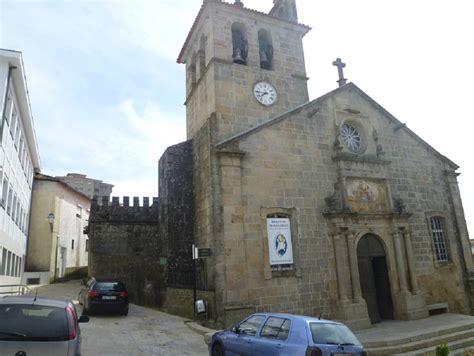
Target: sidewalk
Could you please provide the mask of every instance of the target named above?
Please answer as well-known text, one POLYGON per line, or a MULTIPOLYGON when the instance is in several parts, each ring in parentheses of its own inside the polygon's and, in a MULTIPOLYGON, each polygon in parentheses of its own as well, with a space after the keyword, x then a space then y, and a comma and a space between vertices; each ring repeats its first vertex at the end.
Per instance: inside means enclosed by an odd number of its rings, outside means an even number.
MULTIPOLYGON (((129 316, 107 315, 91 315, 88 323, 80 324, 83 339, 82 346, 82 356, 135 356, 164 355, 168 356, 189 355, 203 356, 208 355, 208 351, 201 335, 191 330, 186 325, 188 320, 152 309, 130 304, 129 316)), ((63 298, 76 300, 81 287, 79 280, 37 287, 39 297, 63 298)), ((82 314, 82 306, 77 306, 78 312, 82 314)))
POLYGON ((408 321, 392 320, 388 320, 381 323, 375 324, 370 328, 354 332, 361 343, 365 345, 375 344, 380 345, 382 344, 387 345, 393 344, 396 340, 415 341, 424 335, 430 334, 439 335, 448 329, 455 327, 467 327, 474 324, 474 316, 455 314, 440 314, 424 319, 408 321))

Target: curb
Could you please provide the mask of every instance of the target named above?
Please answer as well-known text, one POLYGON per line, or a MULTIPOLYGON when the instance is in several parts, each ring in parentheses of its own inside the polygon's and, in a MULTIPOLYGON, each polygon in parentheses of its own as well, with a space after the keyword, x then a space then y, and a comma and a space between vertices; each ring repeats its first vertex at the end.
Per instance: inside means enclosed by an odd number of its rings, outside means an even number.
POLYGON ((217 332, 218 330, 211 329, 203 326, 195 322, 191 321, 185 323, 190 329, 199 334, 203 336, 204 341, 208 346, 210 342, 213 334, 217 332))

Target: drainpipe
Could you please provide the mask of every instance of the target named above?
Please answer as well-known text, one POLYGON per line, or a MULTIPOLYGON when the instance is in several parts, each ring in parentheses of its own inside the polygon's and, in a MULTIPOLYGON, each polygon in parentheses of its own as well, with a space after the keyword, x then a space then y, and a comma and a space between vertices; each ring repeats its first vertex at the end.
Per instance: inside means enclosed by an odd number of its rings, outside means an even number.
POLYGON ((7 102, 10 85, 12 69, 13 70, 18 68, 14 66, 9 66, 9 68, 7 78, 6 89, 5 93, 4 102, 2 110, 2 114, 0 132, 0 143, 2 142, 3 138, 3 134, 5 122, 5 115, 7 102))

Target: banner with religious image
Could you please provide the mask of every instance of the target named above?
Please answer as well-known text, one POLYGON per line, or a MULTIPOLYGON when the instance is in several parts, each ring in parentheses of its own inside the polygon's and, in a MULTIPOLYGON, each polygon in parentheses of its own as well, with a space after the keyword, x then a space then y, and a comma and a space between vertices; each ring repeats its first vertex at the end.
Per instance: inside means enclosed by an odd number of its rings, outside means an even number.
POLYGON ((290 219, 286 218, 267 218, 267 223, 268 243, 269 251, 270 265, 293 264, 293 257, 290 222, 290 219))

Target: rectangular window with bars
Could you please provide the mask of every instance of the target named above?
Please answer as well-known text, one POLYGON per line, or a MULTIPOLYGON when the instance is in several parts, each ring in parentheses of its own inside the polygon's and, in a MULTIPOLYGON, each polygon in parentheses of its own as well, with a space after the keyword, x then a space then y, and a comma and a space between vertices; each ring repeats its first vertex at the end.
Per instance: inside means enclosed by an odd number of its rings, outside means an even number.
POLYGON ((431 230, 433 238, 434 247, 435 247, 436 260, 439 262, 448 262, 448 253, 446 243, 445 235, 443 227, 443 219, 440 217, 430 217, 431 226, 431 230))
POLYGON ((2 253, 2 261, 0 271, 0 275, 6 275, 7 265, 7 251, 4 247, 2 253))
POLYGON ((11 187, 9 187, 8 193, 7 210, 7 214, 11 215, 11 208, 13 196, 13 191, 11 187))
POLYGON ((6 262, 7 260, 6 267, 6 274, 7 276, 11 276, 12 274, 12 268, 11 270, 12 264, 12 253, 9 251, 7 251, 7 257, 6 262))

